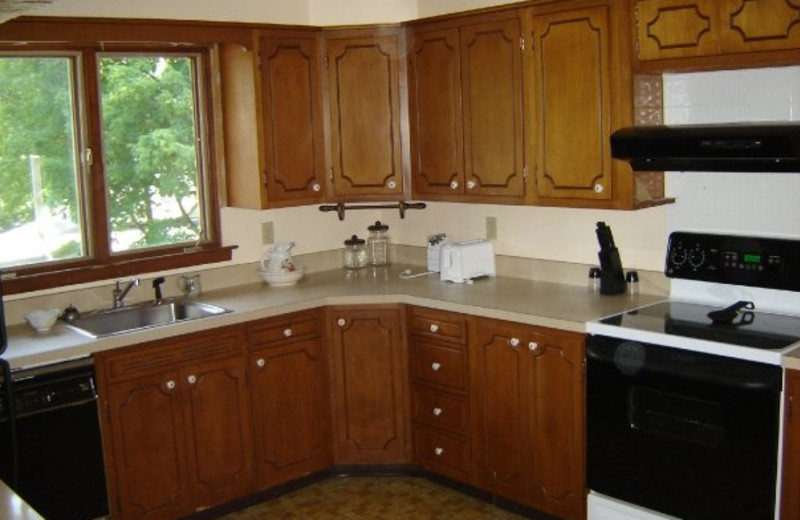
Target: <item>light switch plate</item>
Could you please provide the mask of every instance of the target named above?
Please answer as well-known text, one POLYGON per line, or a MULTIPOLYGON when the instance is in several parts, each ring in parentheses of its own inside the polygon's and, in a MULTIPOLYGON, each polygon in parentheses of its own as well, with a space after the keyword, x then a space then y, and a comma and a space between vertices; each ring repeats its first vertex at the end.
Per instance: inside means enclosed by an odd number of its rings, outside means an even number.
POLYGON ((269 245, 274 243, 274 226, 272 221, 262 223, 262 241, 263 245, 269 245))
POLYGON ((490 216, 486 216, 486 240, 497 240, 497 221, 496 217, 490 216))

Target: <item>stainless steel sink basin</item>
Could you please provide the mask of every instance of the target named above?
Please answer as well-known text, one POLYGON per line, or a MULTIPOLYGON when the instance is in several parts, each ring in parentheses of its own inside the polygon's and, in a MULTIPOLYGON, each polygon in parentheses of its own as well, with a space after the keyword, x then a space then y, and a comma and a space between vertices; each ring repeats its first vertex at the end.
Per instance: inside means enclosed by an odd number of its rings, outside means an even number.
POLYGON ((94 312, 83 316, 74 321, 67 323, 69 327, 95 338, 108 336, 185 321, 205 318, 231 312, 229 309, 193 300, 166 300, 161 303, 150 303, 127 306, 121 308, 94 312))

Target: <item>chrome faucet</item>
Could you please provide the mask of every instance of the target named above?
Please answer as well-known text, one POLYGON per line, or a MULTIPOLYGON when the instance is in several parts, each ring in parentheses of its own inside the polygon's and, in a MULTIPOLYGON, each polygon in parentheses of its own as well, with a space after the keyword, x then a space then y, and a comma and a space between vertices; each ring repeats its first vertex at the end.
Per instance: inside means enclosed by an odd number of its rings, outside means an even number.
POLYGON ((120 281, 116 281, 115 286, 112 292, 113 297, 113 301, 112 308, 116 309, 122 307, 124 304, 124 299, 128 293, 134 286, 138 286, 140 282, 140 278, 132 278, 123 290, 120 286, 120 281))

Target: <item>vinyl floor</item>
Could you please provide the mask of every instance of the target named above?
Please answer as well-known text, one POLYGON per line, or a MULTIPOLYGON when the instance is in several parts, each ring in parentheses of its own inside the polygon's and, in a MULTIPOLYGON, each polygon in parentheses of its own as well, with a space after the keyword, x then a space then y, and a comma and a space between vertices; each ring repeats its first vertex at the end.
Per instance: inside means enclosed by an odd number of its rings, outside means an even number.
POLYGON ((325 480, 240 511, 223 516, 220 520, 437 520, 522 520, 523 517, 498 508, 475 498, 467 496, 423 478, 411 477, 380 476, 376 477, 338 477, 325 480))

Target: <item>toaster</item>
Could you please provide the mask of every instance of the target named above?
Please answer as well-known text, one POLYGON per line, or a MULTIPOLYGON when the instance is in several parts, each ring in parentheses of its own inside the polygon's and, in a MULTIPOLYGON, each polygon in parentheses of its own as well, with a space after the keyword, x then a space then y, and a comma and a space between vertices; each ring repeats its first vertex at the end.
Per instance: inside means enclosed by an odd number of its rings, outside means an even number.
POLYGON ((482 239, 442 245, 440 253, 440 280, 461 283, 469 283, 472 279, 487 276, 492 277, 496 275, 494 250, 491 242, 482 239))

